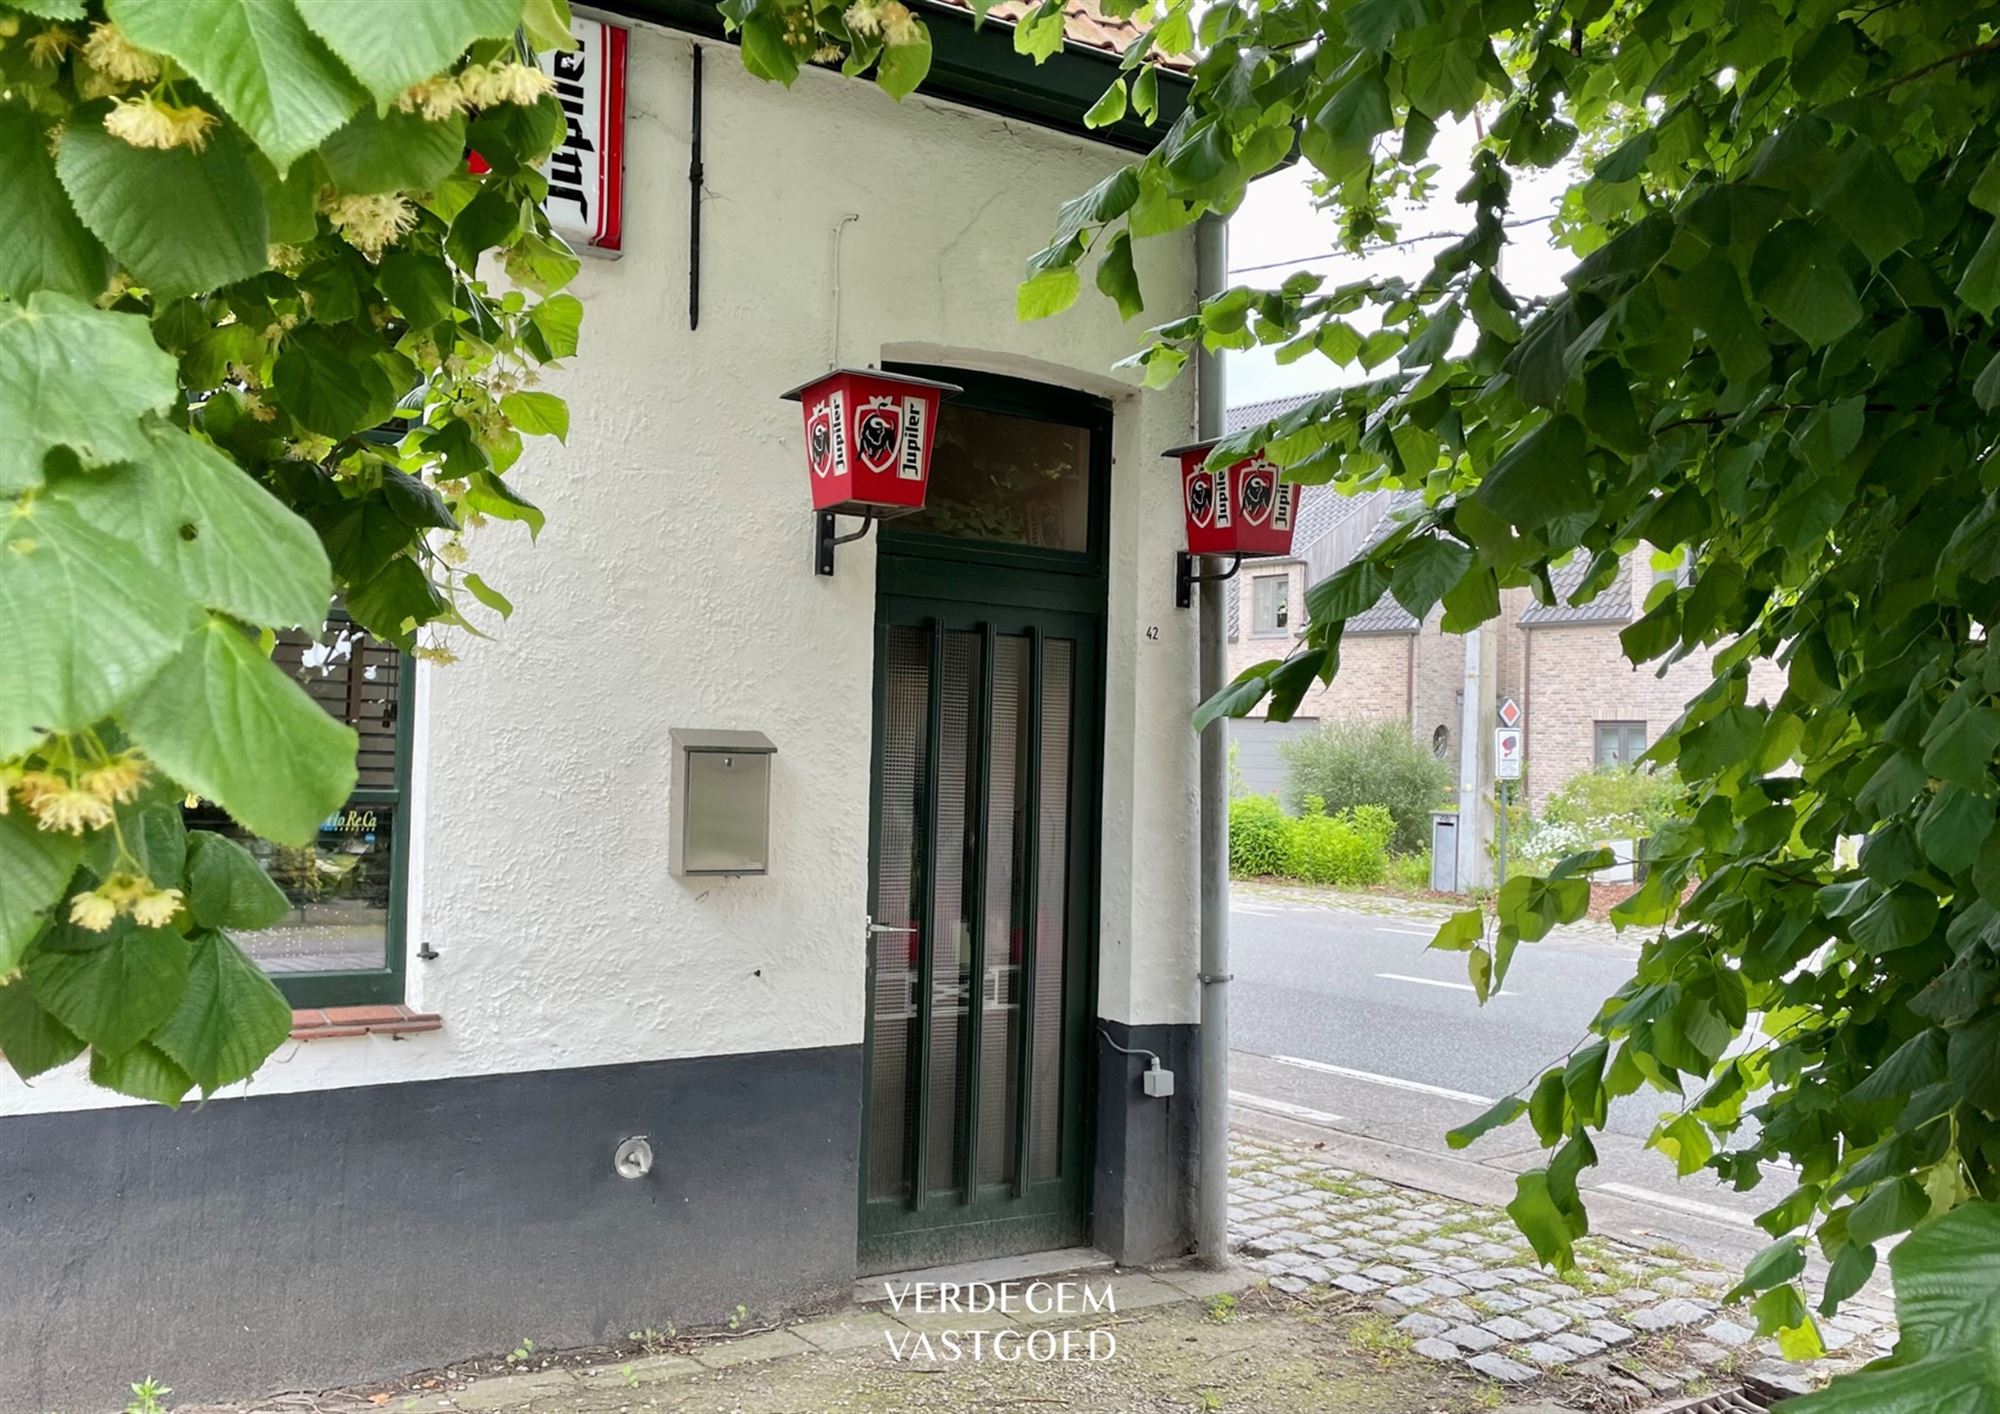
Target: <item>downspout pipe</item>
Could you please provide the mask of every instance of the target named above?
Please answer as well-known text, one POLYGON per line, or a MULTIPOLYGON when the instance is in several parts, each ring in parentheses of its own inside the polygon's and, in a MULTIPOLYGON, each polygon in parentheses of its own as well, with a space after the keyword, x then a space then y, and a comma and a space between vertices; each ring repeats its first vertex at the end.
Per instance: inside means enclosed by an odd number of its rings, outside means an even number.
MULTIPOLYGON (((1218 719, 1202 731, 1198 748, 1200 987, 1197 1068, 1196 1254, 1205 1267, 1227 1266, 1229 1094, 1228 990, 1229 972, 1228 753, 1226 719, 1218 719)), ((1226 679, 1226 588, 1220 557, 1209 557, 1199 589, 1199 689, 1203 702, 1222 690, 1226 679)), ((1227 406, 1222 352, 1201 351, 1197 358, 1197 435, 1202 440, 1224 434, 1227 406)), ((1196 227, 1196 293, 1202 300, 1223 291, 1229 279, 1225 220, 1207 214, 1196 227)))

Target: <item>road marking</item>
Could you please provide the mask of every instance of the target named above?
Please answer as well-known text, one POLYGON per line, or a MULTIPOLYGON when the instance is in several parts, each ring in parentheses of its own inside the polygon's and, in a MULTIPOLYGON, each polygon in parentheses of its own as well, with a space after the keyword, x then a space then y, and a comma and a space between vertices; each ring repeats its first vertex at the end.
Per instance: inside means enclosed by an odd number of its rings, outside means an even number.
POLYGON ((1485 1106, 1495 1103, 1488 1097, 1448 1088, 1297 1057, 1274 1055, 1265 1058, 1281 1064, 1432 1096, 1485 1106))
POLYGON ((1239 1106, 1307 1123, 1329 1126, 1341 1122, 1341 1116, 1287 1102, 1233 1090, 1229 1093, 1231 1102, 1239 1106))
MULTIPOLYGON (((1379 979, 1391 980, 1476 993, 1476 989, 1469 984, 1426 978, 1402 974, 1378 973, 1373 975, 1379 979)), ((1490 994, 1494 996, 1513 995, 1497 991, 1490 994)))
POLYGON ((1735 1210, 1618 1182, 1607 1182, 1592 1186, 1594 1190, 1700 1217, 1744 1227, 1755 1226, 1752 1218, 1735 1210))

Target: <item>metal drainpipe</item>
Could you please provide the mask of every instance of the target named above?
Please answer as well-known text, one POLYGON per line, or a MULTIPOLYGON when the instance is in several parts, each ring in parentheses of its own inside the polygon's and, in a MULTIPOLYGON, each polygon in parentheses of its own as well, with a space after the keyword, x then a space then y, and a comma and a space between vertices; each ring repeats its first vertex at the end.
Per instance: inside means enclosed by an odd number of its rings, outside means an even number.
MULTIPOLYGON (((1201 732, 1199 760, 1200 942, 1200 1000, 1197 1069, 1198 1109, 1196 1212, 1196 1250, 1203 1265, 1217 1268, 1227 1265, 1229 1050, 1228 1041, 1229 921, 1227 727, 1220 719, 1201 732)), ((1219 557, 1209 557, 1199 595, 1199 686, 1204 702, 1222 689, 1226 680, 1226 585, 1219 577, 1224 567, 1219 557)), ((1197 358, 1197 434, 1204 439, 1223 435, 1227 405, 1221 352, 1202 352, 1197 358)), ((1228 279, 1226 224, 1213 215, 1201 218, 1196 231, 1197 295, 1204 299, 1222 291, 1228 279)))

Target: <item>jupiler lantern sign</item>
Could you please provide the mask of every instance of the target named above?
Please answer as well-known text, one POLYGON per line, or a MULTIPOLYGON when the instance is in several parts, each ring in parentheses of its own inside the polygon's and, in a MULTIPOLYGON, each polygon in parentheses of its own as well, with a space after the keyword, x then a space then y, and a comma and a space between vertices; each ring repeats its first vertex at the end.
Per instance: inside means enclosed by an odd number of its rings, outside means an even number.
POLYGON ((1171 449, 1162 455, 1179 461, 1187 546, 1176 558, 1176 605, 1189 607, 1192 584, 1205 577, 1193 574, 1193 555, 1231 556, 1235 562, 1219 579, 1234 576, 1243 558, 1284 557, 1291 553, 1302 486, 1282 480, 1282 470, 1260 451, 1224 466, 1212 468, 1206 464, 1214 439, 1171 449))
POLYGON ((815 560, 817 573, 832 574, 833 546, 863 536, 874 522, 920 510, 924 505, 942 398, 960 391, 957 385, 876 370, 843 368, 830 371, 782 395, 802 406, 807 471, 817 526, 815 560), (860 531, 844 536, 833 535, 834 515, 859 516, 865 521, 860 531))

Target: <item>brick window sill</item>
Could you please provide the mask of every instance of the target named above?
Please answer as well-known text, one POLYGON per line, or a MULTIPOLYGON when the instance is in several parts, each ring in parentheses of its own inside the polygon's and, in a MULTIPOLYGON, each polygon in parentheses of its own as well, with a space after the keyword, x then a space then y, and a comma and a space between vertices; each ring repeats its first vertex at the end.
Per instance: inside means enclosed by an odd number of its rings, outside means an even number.
POLYGON ((302 1041, 373 1035, 399 1036, 441 1030, 443 1025, 441 1015, 416 1012, 404 1005, 366 1005, 360 1006, 294 1009, 291 1040, 302 1041))

